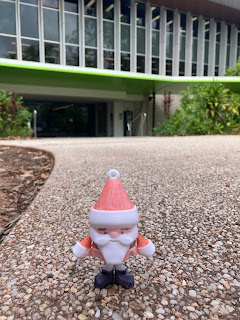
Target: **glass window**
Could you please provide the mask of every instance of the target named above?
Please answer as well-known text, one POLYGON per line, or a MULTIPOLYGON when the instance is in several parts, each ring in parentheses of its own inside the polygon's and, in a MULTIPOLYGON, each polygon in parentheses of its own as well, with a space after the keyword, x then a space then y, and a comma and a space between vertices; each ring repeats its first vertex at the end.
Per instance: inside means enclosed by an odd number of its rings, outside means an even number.
POLYGON ((121 22, 125 23, 130 24, 130 9, 131 3, 130 5, 130 0, 121 0, 121 22))
POLYGON ((21 27, 21 36, 33 38, 39 38, 38 25, 38 8, 36 7, 25 5, 21 5, 20 7, 21 27), (31 19, 28 18, 31 17, 31 19))
POLYGON ((240 47, 237 47, 237 60, 240 56, 240 47))
POLYGON ((58 0, 43 0, 43 5, 44 7, 48 7, 57 9, 59 8, 59 4, 58 0))
POLYGON ((104 69, 112 69, 113 71, 114 67, 114 52, 112 51, 104 51, 104 69))
POLYGON ((204 76, 208 76, 208 65, 204 65, 204 76))
POLYGON ((20 2, 25 3, 36 5, 38 5, 38 0, 20 0, 20 2))
POLYGON ((152 55, 155 56, 159 56, 159 38, 160 32, 156 30, 153 30, 152 33, 152 55))
POLYGON ((72 46, 66 45, 66 64, 69 65, 75 66, 79 66, 79 48, 76 46, 72 46))
POLYGON ((143 3, 136 3, 137 7, 137 25, 140 26, 145 26, 145 9, 146 5, 143 3))
POLYGON ((166 60, 166 75, 171 76, 172 74, 172 60, 168 60, 170 59, 166 60))
POLYGON ((220 34, 221 26, 220 22, 217 22, 216 25, 216 41, 219 42, 220 42, 220 34))
POLYGON ((121 70, 124 71, 130 71, 130 54, 125 53, 121 53, 121 70))
POLYGON ((196 63, 192 63, 192 76, 196 76, 197 74, 197 64, 196 63))
POLYGON ((59 46, 58 44, 46 43, 45 44, 45 62, 48 63, 59 64, 60 62, 60 57, 59 46))
POLYGON ((193 37, 197 38, 198 36, 198 17, 194 17, 192 18, 193 24, 193 37))
POLYGON ((215 76, 218 76, 219 74, 219 67, 217 66, 215 66, 215 76))
POLYGON ((145 28, 137 28, 137 53, 144 54, 145 54, 145 28))
POLYGON ((185 62, 181 61, 179 63, 179 76, 184 76, 185 72, 185 62))
POLYGON ((137 56, 137 72, 144 73, 145 73, 145 57, 143 56, 137 56))
POLYGON ((59 15, 58 11, 43 9, 44 30, 44 39, 46 40, 55 41, 59 41, 59 15))
POLYGON ((97 50, 93 49, 90 49, 86 48, 85 51, 85 66, 88 67, 97 68, 97 50))
POLYGON ((16 35, 16 24, 15 7, 15 3, 0 1, 0 33, 2 33, 16 35))
POLYGON ((64 0, 64 7, 65 11, 71 12, 78 13, 78 0, 64 0))
POLYGON ((114 20, 114 0, 103 0, 103 18, 106 19, 110 20, 114 20))
POLYGON ((130 52, 130 26, 126 25, 123 25, 122 23, 121 28, 121 50, 123 51, 130 52))
POLYGON ((166 36, 166 57, 168 58, 172 58, 173 46, 173 34, 169 33, 167 33, 166 36))
POLYGON ((205 39, 208 40, 209 40, 209 35, 210 21, 207 19, 205 19, 205 39))
POLYGON ((168 32, 173 32, 173 11, 171 10, 167 10, 167 15, 166 30, 168 32))
POLYGON ((216 43, 216 52, 215 61, 215 65, 219 65, 220 50, 220 43, 216 43))
POLYGON ((185 52, 186 38, 185 36, 181 36, 180 39, 180 60, 185 60, 185 52))
POLYGON ((208 60, 209 50, 209 41, 207 40, 205 40, 205 46, 204 59, 204 63, 207 64, 208 64, 208 60))
POLYGON ((230 45, 227 45, 227 49, 226 62, 226 67, 229 67, 230 61, 230 45))
POLYGON ((65 41, 66 43, 77 44, 79 43, 79 33, 78 20, 78 16, 76 15, 65 13, 65 41))
POLYGON ((152 74, 159 74, 159 58, 152 58, 152 74))
POLYGON ((153 5, 152 10, 152 29, 156 29, 159 30, 160 28, 160 8, 158 7, 154 7, 153 5))
POLYGON ((96 19, 86 17, 85 20, 85 45, 88 46, 97 47, 97 24, 96 19))
POLYGON ((114 23, 109 21, 103 21, 103 45, 104 49, 114 49, 114 23))
POLYGON ((182 35, 186 35, 186 15, 185 13, 181 13, 180 16, 180 34, 182 35))
POLYGON ((198 43, 198 39, 193 39, 192 52, 192 60, 193 62, 197 62, 197 57, 198 43))
POLYGON ((227 31, 228 29, 227 38, 227 44, 230 44, 231 42, 231 26, 229 25, 227 25, 227 31))
POLYGON ((34 61, 39 62, 39 41, 30 40, 26 39, 22 39, 21 41, 22 51, 22 59, 28 61, 34 61))
POLYGON ((84 0, 84 11, 85 15, 94 16, 96 16, 96 0, 84 0))
POLYGON ((8 37, 0 36, 0 58, 15 59, 17 58, 16 39, 17 38, 12 37, 8 37))
POLYGON ((238 44, 236 45, 240 46, 240 26, 238 29, 238 34, 237 32, 238 36, 238 44))

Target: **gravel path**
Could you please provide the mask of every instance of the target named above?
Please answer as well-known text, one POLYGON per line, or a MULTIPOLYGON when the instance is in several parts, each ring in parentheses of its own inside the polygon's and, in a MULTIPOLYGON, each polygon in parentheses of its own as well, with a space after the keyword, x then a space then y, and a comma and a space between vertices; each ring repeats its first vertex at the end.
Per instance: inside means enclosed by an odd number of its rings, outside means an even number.
POLYGON ((240 197, 239 193, 240 181, 240 136, 205 136, 198 137, 151 138, 47 139, 16 141, 0 141, 0 144, 28 146, 45 149, 53 152, 56 158, 55 168, 46 183, 28 209, 26 213, 0 247, 0 320, 71 319, 164 319, 168 320, 181 319, 223 319, 240 320, 240 197), (95 289, 93 285, 94 276, 99 272, 100 261, 91 258, 85 259, 82 265, 76 267, 76 259, 70 251, 75 242, 88 234, 88 217, 90 208, 96 201, 104 186, 106 172, 113 167, 120 171, 122 182, 132 202, 137 205, 141 218, 139 225, 140 234, 151 239, 155 244, 157 251, 152 262, 142 257, 131 258, 127 263, 128 268, 135 278, 135 288, 128 290, 113 285, 110 289, 95 289))

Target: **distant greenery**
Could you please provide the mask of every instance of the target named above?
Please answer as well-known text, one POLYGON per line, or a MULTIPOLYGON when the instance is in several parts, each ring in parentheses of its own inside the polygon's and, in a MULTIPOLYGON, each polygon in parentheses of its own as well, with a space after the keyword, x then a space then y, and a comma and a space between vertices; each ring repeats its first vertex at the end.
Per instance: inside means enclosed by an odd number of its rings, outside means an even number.
POLYGON ((0 90, 0 137, 15 136, 29 136, 31 133, 28 127, 28 123, 31 119, 31 114, 22 104, 22 97, 18 97, 14 94, 6 90, 0 90))
POLYGON ((154 130, 154 134, 167 136, 174 135, 193 135, 216 134, 233 134, 240 133, 240 118, 239 114, 240 104, 240 94, 232 93, 221 84, 216 82, 211 83, 205 83, 193 84, 188 87, 187 90, 181 92, 182 96, 180 108, 175 111, 174 114, 169 116, 164 123, 159 124, 154 130))
POLYGON ((227 69, 226 72, 225 76, 240 76, 240 57, 239 57, 235 67, 227 69))

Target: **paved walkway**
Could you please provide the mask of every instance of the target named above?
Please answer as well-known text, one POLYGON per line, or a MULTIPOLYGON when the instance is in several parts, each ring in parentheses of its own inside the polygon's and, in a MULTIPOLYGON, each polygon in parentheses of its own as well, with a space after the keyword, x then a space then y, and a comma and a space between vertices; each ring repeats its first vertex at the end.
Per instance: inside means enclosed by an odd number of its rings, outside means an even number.
POLYGON ((28 209, 26 213, 0 247, 0 320, 35 319, 165 319, 223 319, 240 320, 240 198, 239 194, 240 170, 240 136, 206 136, 201 137, 141 138, 58 139, 43 139, 28 141, 0 141, 0 144, 28 146, 49 150, 55 155, 56 161, 54 169, 50 177, 28 209), (96 201, 104 186, 106 172, 113 167, 120 171, 123 184, 132 202, 137 205, 141 218, 139 225, 140 234, 153 240, 158 251, 155 255, 153 261, 148 261, 143 257, 132 258, 126 265, 135 278, 135 287, 129 291, 115 285, 109 289, 94 289, 93 283, 94 277, 99 271, 100 262, 91 258, 86 259, 82 265, 76 267, 76 260, 71 251, 75 242, 88 234, 88 216, 90 208, 96 201))

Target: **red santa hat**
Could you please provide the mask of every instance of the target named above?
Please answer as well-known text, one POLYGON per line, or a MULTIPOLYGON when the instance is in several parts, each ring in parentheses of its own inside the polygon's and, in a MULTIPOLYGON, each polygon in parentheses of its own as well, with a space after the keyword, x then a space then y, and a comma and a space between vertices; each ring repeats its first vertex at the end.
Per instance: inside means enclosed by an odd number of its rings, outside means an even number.
POLYGON ((96 204, 91 208, 89 218, 89 224, 95 228, 99 228, 132 227, 137 225, 139 218, 136 206, 132 204, 127 195, 119 179, 120 175, 118 171, 112 168, 107 174, 108 179, 98 200, 96 204))

